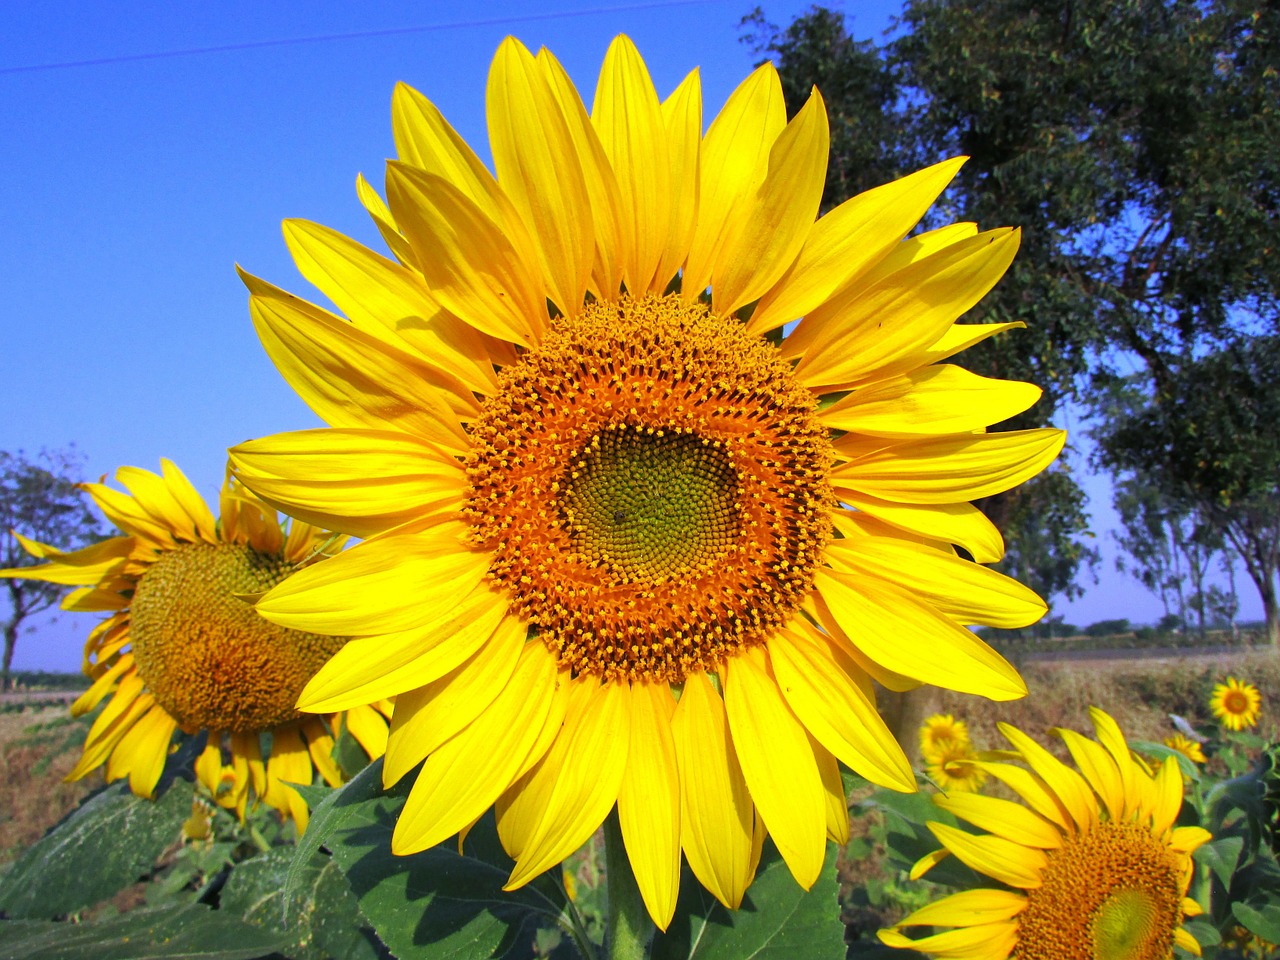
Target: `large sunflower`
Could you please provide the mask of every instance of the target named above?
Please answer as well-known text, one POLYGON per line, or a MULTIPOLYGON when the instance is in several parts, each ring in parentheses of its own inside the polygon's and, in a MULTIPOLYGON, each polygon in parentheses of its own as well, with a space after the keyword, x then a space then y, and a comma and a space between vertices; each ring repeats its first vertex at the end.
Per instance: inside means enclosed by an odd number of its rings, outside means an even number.
POLYGON ((335 735, 345 725, 371 756, 380 756, 386 745, 390 705, 373 701, 326 720, 300 713, 294 704, 304 685, 346 639, 300 632, 265 621, 253 610, 252 600, 323 554, 336 551, 342 539, 301 521, 284 530, 275 512, 233 480, 222 491, 219 521, 175 464, 163 459, 161 476, 135 467, 121 467, 116 473, 127 494, 100 483, 81 486, 123 535, 68 553, 17 535, 28 552, 50 563, 0 571, 0 575, 78 586, 62 603, 65 610, 111 614, 90 632, 84 651, 84 670, 94 683, 71 707, 74 716, 88 713, 110 694, 111 699, 90 727, 81 759, 66 779, 75 781, 105 763, 108 782, 127 776, 134 793, 151 797, 162 773, 175 731, 208 732, 206 745, 194 771, 220 804, 244 815, 251 793, 306 829, 308 806, 289 783, 311 783, 316 770, 332 785, 343 781, 332 756, 335 735), (262 734, 270 735, 269 757, 261 749, 262 734))
POLYGON ((1017 793, 1027 804, 973 794, 935 795, 936 805, 991 833, 974 835, 939 822, 928 825, 944 848, 922 860, 911 873, 916 878, 948 854, 1006 886, 959 892, 914 912, 893 928, 880 931, 880 939, 891 946, 914 949, 942 958, 1001 960, 1167 960, 1175 943, 1199 956, 1199 945, 1181 923, 1202 909, 1186 895, 1193 870, 1191 853, 1211 836, 1200 827, 1173 827, 1183 799, 1183 781, 1176 759, 1168 757, 1155 773, 1133 756, 1119 727, 1105 711, 1090 709, 1098 741, 1068 730, 1058 730, 1081 772, 1071 769, 1018 729, 1002 724, 1000 728, 1031 769, 1009 763, 983 763, 983 769, 1017 793), (918 925, 955 928, 912 940, 901 931, 918 925))
POLYGON ((1035 402, 1037 387, 979 377, 939 361, 1011 325, 954 323, 1002 276, 1018 243, 1017 231, 958 224, 903 240, 962 164, 952 160, 854 198, 816 221, 829 145, 825 109, 817 92, 789 123, 775 69, 761 66, 733 94, 704 137, 697 73, 661 102, 634 45, 620 36, 608 50, 590 115, 555 57, 504 40, 489 75, 487 109, 496 180, 426 98, 401 85, 392 100, 398 159, 388 164, 386 205, 363 179, 357 187, 396 259, 391 261, 320 225, 290 220, 284 232, 301 272, 348 316, 344 319, 249 276, 252 318, 274 363, 330 428, 277 435, 232 450, 237 475, 264 499, 294 515, 367 540, 273 590, 258 605, 265 618, 296 629, 354 637, 303 691, 300 708, 328 712, 398 695, 383 778, 390 785, 423 763, 393 835, 397 853, 420 851, 464 830, 492 805, 518 887, 561 860, 590 836, 616 804, 628 855, 651 916, 664 928, 673 914, 682 851, 696 875, 720 901, 736 908, 753 876, 765 828, 803 887, 818 877, 827 838, 848 834, 837 758, 878 784, 914 789, 909 763, 873 707, 872 678, 899 690, 924 682, 1004 700, 1026 693, 1018 673, 965 626, 1030 624, 1043 614, 1043 601, 1017 583, 957 554, 953 542, 984 563, 1001 557, 1002 538, 969 500, 1007 489, 1045 468, 1064 443, 1060 431, 983 432, 1035 402))

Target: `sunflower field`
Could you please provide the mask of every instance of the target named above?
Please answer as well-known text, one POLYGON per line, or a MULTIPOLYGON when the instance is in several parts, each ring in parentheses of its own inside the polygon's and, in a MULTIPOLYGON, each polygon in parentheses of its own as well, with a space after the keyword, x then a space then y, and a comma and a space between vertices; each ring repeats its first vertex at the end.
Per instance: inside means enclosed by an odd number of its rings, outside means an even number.
POLYGON ((900 957, 1158 960, 1176 955, 1265 956, 1280 939, 1277 749, 1255 732, 1271 707, 1249 677, 1222 676, 1194 721, 1175 716, 1159 742, 1123 730, 1112 704, 1084 704, 1049 730, 998 723, 1000 742, 976 743, 975 704, 1002 710, 1029 693, 1024 674, 971 628, 1026 628, 1048 609, 1034 589, 994 569, 1006 542, 976 502, 1020 486, 1051 466, 1067 439, 1058 428, 998 429, 1041 398, 1038 385, 969 373, 963 352, 994 337, 1017 337, 1022 321, 962 321, 1011 266, 1022 239, 1016 226, 956 222, 913 233, 966 161, 957 156, 866 191, 822 213, 832 126, 818 88, 789 119, 777 70, 760 65, 706 126, 697 71, 662 98, 635 44, 622 35, 607 48, 590 110, 555 55, 508 38, 495 53, 486 93, 492 173, 428 98, 402 84, 393 95, 395 147, 381 192, 361 177, 357 194, 386 247, 377 252, 320 223, 286 220, 285 240, 300 272, 337 312, 245 272, 250 319, 279 374, 327 426, 252 439, 231 448, 216 513, 173 462, 81 486, 118 534, 71 551, 14 533, 35 562, 0 574, 70 587, 63 608, 101 616, 84 643, 86 689, 70 707, 79 757, 65 779, 107 781, 0 873, 0 954, 28 958, 639 958, 900 957), (914 724, 886 720, 886 704, 938 691, 962 704, 914 724))

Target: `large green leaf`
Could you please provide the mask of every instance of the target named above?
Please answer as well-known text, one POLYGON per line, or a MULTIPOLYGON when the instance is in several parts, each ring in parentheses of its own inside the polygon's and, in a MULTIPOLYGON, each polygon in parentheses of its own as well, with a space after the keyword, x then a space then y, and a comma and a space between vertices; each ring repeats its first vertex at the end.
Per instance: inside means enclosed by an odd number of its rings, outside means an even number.
POLYGON ((1280 943, 1280 904, 1268 903, 1259 908, 1242 902, 1234 902, 1232 906, 1232 913, 1243 926, 1262 939, 1272 943, 1280 943))
POLYGON ((135 797, 124 784, 98 792, 26 851, 0 881, 0 911, 16 919, 48 919, 66 915, 99 902, 145 876, 164 849, 177 840, 182 823, 191 814, 192 786, 184 781, 176 781, 155 801, 135 797))
POLYGON ((282 948, 281 936, 244 923, 241 919, 195 904, 138 909, 111 919, 74 924, 64 922, 30 921, 0 922, 0 955, 28 960, 247 960, 272 955, 282 948))
POLYGON ((840 920, 834 846, 829 844, 827 858, 819 878, 811 890, 805 892, 797 884, 771 843, 767 845, 756 877, 738 911, 729 911, 715 901, 686 868, 681 876, 681 891, 675 917, 668 931, 655 937, 651 960, 838 960, 845 955, 844 927, 840 920))
POLYGON ((544 878, 512 893, 501 890, 514 864, 500 848, 492 813, 486 814, 467 836, 464 854, 447 844, 407 857, 394 856, 389 848, 395 820, 404 798, 390 796, 349 805, 344 827, 325 841, 346 875, 364 913, 383 942, 399 960, 487 960, 494 957, 529 956, 537 925, 558 924, 565 904, 555 885, 544 878))
POLYGON ((287 894, 286 883, 294 856, 292 848, 274 848, 235 867, 221 892, 219 904, 221 912, 237 915, 258 926, 277 931, 287 939, 288 947, 280 949, 296 960, 378 960, 383 956, 348 884, 338 867, 329 857, 317 854, 303 868, 287 894))
POLYGON ((1244 844, 1243 836, 1228 836, 1216 839, 1199 847, 1193 854, 1195 860, 1209 867, 1225 887, 1229 887, 1244 844))

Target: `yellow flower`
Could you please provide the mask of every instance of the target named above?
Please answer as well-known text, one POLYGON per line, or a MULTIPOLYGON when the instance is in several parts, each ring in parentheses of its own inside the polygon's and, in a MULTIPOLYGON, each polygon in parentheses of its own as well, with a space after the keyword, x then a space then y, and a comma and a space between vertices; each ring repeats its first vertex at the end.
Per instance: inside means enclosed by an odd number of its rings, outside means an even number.
POLYGON ((1261 709, 1261 697, 1257 688, 1251 684, 1240 681, 1233 677, 1228 677, 1225 684, 1215 684, 1210 701, 1210 707, 1213 714, 1229 730, 1238 731, 1253 727, 1257 724, 1261 709))
POLYGON ((934 714, 926 719, 920 729, 920 745, 921 753, 926 760, 931 760, 939 754, 953 750, 955 744, 969 745, 970 741, 967 726, 963 721, 958 720, 952 715, 934 714))
POLYGON ((1080 771, 1073 770, 1016 728, 1002 724, 1001 729, 1031 770, 1009 763, 985 763, 984 770, 1013 790, 1027 804, 973 794, 935 795, 936 805, 990 833, 975 835, 938 822, 928 824, 944 848, 923 858, 911 872, 915 879, 949 854, 1012 889, 977 889, 956 893, 914 912, 893 928, 879 931, 879 938, 890 946, 915 949, 937 957, 1036 960, 1166 960, 1176 944, 1199 956, 1198 943, 1181 924, 1202 909, 1186 895, 1192 874, 1191 852, 1211 837, 1203 828, 1173 826, 1183 800, 1183 782, 1176 759, 1168 757, 1155 773, 1133 756, 1119 727, 1105 711, 1090 709, 1098 741, 1067 730, 1058 730, 1080 771), (954 928, 913 940, 902 931, 915 925, 954 928))
POLYGON ((940 740, 933 752, 925 755, 928 777, 943 791, 977 792, 986 781, 987 775, 978 761, 985 758, 976 752, 966 738, 965 740, 940 740))
POLYGON ((339 637, 304 633, 272 624, 257 615, 250 602, 320 555, 331 535, 304 522, 283 530, 274 511, 232 480, 223 487, 219 522, 177 466, 163 459, 161 476, 135 467, 121 467, 116 474, 128 495, 103 484, 81 485, 122 535, 69 553, 19 536, 26 551, 50 563, 1 571, 0 575, 78 586, 62 603, 65 610, 110 613, 88 634, 83 669, 95 682, 72 706, 73 715, 87 714, 108 696, 112 697, 90 728, 81 759, 66 779, 75 781, 105 763, 108 782, 127 776, 133 793, 151 797, 160 778, 177 728, 191 735, 207 730, 207 746, 195 764, 196 775, 220 803, 243 816, 251 793, 306 829, 308 806, 288 783, 311 783, 316 769, 332 785, 343 779, 331 755, 334 734, 345 724, 372 757, 386 749, 389 703, 358 707, 329 721, 299 713, 294 704, 304 685, 346 640, 339 637), (259 740, 263 733, 271 735, 270 759, 264 759, 259 740))
POLYGON ((285 235, 301 272, 347 314, 346 320, 249 276, 253 322, 281 374, 331 427, 250 441, 231 452, 238 477, 272 505, 366 541, 270 592, 257 606, 267 619, 297 629, 355 637, 303 691, 301 708, 326 712, 398 695, 383 778, 390 785, 423 763, 396 827, 392 849, 405 854, 438 844, 495 806, 500 837, 516 862, 508 887, 521 887, 583 844, 616 805, 629 858, 651 916, 664 929, 674 910, 682 851, 698 879, 723 903, 736 908, 754 874, 765 826, 801 886, 816 881, 828 838, 848 833, 837 758, 876 783, 913 790, 910 766, 873 706, 872 679, 899 690, 923 682, 1004 700, 1025 695, 1023 680, 966 625, 1032 623, 1046 607, 1031 591, 954 551, 993 563, 1004 550, 998 531, 969 501, 1014 486, 1047 466, 1064 443, 1059 430, 986 433, 984 428, 1030 406, 1041 392, 1031 385, 980 378, 942 360, 1012 324, 956 324, 1009 266, 1019 234, 959 224, 903 240, 961 165, 952 160, 854 198, 816 221, 828 152, 827 114, 817 93, 788 123, 779 77, 767 64, 742 83, 704 135, 697 73, 661 101, 633 44, 619 37, 608 50, 590 115, 555 57, 504 40, 489 75, 487 109, 496 180, 426 98, 401 85, 392 102, 399 159, 388 164, 386 203, 362 180, 358 191, 395 256, 391 261, 316 223, 286 222, 285 235))
POLYGON ((1206 763, 1206 757, 1200 743, 1187 737, 1179 732, 1164 738, 1164 744, 1170 748, 1177 751, 1195 763, 1206 763))

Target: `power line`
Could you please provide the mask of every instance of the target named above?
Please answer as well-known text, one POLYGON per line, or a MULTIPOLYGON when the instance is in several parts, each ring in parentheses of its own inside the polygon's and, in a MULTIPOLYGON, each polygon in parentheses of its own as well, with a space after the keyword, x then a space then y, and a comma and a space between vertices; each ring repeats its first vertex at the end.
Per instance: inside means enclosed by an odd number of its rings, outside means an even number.
POLYGON ((449 21, 398 28, 276 39, 89 59, 0 68, 0 75, 25 73, 184 57, 255 49, 309 44, 498 25, 510 23, 546 21, 592 15, 641 11, 664 8, 703 5, 724 0, 656 0, 650 2, 608 7, 598 7, 576 10, 516 15, 464 21, 449 21))

